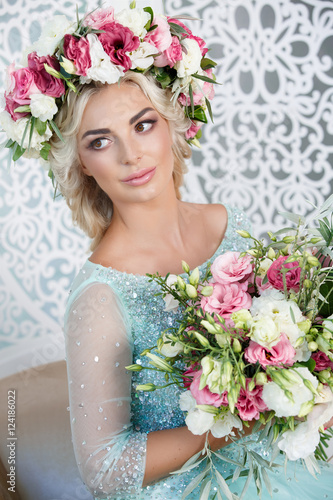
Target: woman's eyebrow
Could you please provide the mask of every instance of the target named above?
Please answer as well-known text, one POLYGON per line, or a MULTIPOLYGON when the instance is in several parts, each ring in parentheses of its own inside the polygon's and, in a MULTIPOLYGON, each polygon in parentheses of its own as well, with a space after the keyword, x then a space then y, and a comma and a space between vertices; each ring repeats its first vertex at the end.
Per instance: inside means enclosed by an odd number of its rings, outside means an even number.
POLYGON ((130 119, 129 122, 131 125, 137 121, 139 119, 146 113, 149 111, 155 111, 154 108, 148 107, 146 108, 145 108, 137 114, 130 119))
POLYGON ((86 136, 90 135, 94 135, 107 134, 111 133, 111 130, 106 128, 105 129, 101 129, 89 130, 84 133, 81 139, 82 141, 86 136))

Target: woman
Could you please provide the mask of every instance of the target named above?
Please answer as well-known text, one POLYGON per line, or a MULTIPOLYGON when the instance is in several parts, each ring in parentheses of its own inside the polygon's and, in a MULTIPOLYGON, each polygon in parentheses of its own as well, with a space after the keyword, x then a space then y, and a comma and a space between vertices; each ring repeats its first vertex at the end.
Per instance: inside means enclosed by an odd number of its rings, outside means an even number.
MULTIPOLYGON (((186 487, 202 468, 180 475, 169 475, 204 447, 205 436, 193 436, 184 425, 184 418, 178 406, 178 390, 172 387, 159 392, 137 394, 135 390, 137 383, 152 381, 152 375, 136 371, 132 377, 124 367, 134 362, 141 363, 140 354, 147 347, 154 346, 161 331, 177 322, 177 316, 164 310, 164 302, 156 295, 157 285, 148 281, 147 273, 180 273, 182 259, 192 268, 199 266, 202 271, 212 259, 226 250, 244 250, 244 242, 234 231, 247 226, 248 222, 243 214, 220 205, 199 205, 181 202, 179 193, 186 161, 191 154, 186 139, 190 129, 197 126, 184 113, 184 107, 194 107, 193 95, 171 101, 173 86, 161 87, 156 73, 147 75, 127 69, 111 83, 81 81, 79 92, 66 94, 60 111, 55 113, 55 131, 49 143, 51 167, 58 186, 72 210, 74 220, 93 240, 93 252, 74 282, 66 311, 65 328, 73 442, 79 469, 86 485, 96 498, 153 499, 181 499, 186 487)), ((326 498, 330 469, 323 468, 323 481, 319 484, 307 473, 296 467, 302 483, 290 483, 283 471, 270 475, 276 498, 314 498, 307 494, 316 488, 316 498, 326 498)), ((65 73, 72 71, 67 61, 75 62, 76 73, 91 81, 88 70, 75 59, 77 51, 83 54, 84 40, 64 37, 65 73)), ((118 43, 110 54, 125 69, 128 62, 118 43)), ((219 469, 224 478, 233 472, 233 466, 221 461, 219 469)), ((114 19, 107 19, 104 11, 102 24, 93 27, 107 32, 114 19)), ((211 437, 209 441, 213 450, 229 444, 224 440, 211 437)), ((171 54, 156 46, 154 57, 167 57, 169 70, 171 54)), ((186 31, 185 39, 195 40, 203 57, 204 43, 186 31)), ((225 454, 237 460, 237 445, 231 445, 225 454)), ((231 489, 239 494, 245 480, 239 479, 231 489)), ((245 497, 252 500, 258 493, 252 484, 245 497)), ((265 455, 264 443, 253 444, 254 450, 265 455)), ((185 51, 177 54, 175 50, 172 55, 183 63, 185 51)), ((199 499, 198 487, 187 498, 199 499)), ((132 37, 131 54, 137 49, 136 40, 132 37)), ((164 382, 158 373, 154 377, 154 383, 164 382)), ((12 113, 23 113, 28 110, 15 108, 12 113)), ((96 24, 99 14, 98 10, 92 19, 96 24)), ((88 40, 90 47, 97 41, 93 38, 88 40)), ((92 33, 103 42, 103 35, 92 33)))

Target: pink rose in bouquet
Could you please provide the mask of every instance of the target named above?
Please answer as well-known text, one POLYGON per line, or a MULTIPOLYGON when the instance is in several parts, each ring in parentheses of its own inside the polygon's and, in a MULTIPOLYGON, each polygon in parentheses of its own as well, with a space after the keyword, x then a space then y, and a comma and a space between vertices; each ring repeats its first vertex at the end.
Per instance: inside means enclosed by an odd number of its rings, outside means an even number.
POLYGON ((285 275, 286 281, 287 290, 294 289, 292 290, 298 291, 299 287, 300 277, 301 273, 301 269, 297 261, 285 263, 285 261, 290 257, 286 256, 281 256, 272 263, 267 272, 267 277, 269 281, 273 287, 279 290, 283 290, 284 288, 282 268, 288 269, 285 275))
POLYGON ((118 23, 114 22, 112 26, 112 30, 103 33, 98 37, 106 53, 114 64, 122 66, 126 72, 132 67, 132 62, 128 54, 138 48, 140 44, 140 39, 136 36, 133 33, 130 29, 118 23))
MULTIPOLYGON (((211 296, 201 298, 201 306, 204 311, 210 313, 216 313, 228 320, 233 312, 243 309, 249 309, 252 303, 251 295, 247 291, 247 283, 239 283, 238 282, 227 284, 213 283, 213 292, 211 296)), ((231 320, 226 322, 227 324, 231 324, 231 320)))
POLYGON ((171 46, 172 42, 172 36, 170 32, 170 28, 169 24, 167 20, 161 16, 155 16, 152 23, 158 27, 152 31, 148 32, 145 37, 144 41, 149 43, 155 46, 160 52, 164 52, 171 46))
POLYGON ((76 68, 76 74, 84 76, 88 75, 87 74, 87 70, 91 67, 90 46, 88 40, 82 37, 79 39, 71 35, 66 34, 64 38, 64 54, 66 58, 73 62, 76 68))
POLYGON ((246 282, 252 274, 253 269, 250 256, 248 255, 241 257, 239 252, 227 252, 219 256, 215 259, 211 267, 211 271, 214 279, 217 283, 224 284, 228 284, 236 282, 241 283, 246 282))
POLYGON ((245 350, 244 355, 246 360, 250 363, 256 364, 257 360, 263 368, 269 365, 277 366, 286 365, 293 365, 296 352, 286 335, 282 332, 280 336, 280 341, 269 349, 251 340, 249 346, 245 350))
POLYGON ((178 37, 173 36, 170 46, 162 52, 162 54, 155 58, 154 62, 154 66, 159 67, 169 66, 172 68, 176 62, 182 59, 182 48, 178 37))
POLYGON ((316 362, 315 371, 322 371, 328 369, 332 369, 333 371, 333 363, 324 352, 320 351, 316 351, 318 352, 313 353, 311 357, 316 362))
POLYGON ((46 64, 57 71, 60 71, 60 66, 58 62, 55 57, 49 56, 45 56, 39 57, 36 52, 28 54, 28 68, 33 72, 34 76, 34 80, 40 92, 45 95, 57 98, 62 96, 65 92, 65 88, 64 84, 62 80, 51 75, 44 69, 44 64, 46 64))
POLYGON ((114 7, 107 7, 109 8, 95 10, 85 18, 83 22, 83 26, 89 26, 94 29, 99 30, 108 30, 114 21, 114 7))
POLYGON ((192 384, 191 382, 190 386, 190 390, 198 405, 211 405, 217 407, 224 406, 228 406, 227 393, 226 391, 221 394, 212 393, 206 385, 202 390, 199 389, 201 374, 202 376, 202 370, 200 370, 192 373, 194 373, 192 384))
POLYGON ((248 388, 249 383, 252 379, 246 379, 246 390, 242 387, 239 395, 238 400, 235 406, 238 410, 240 418, 244 421, 258 420, 260 416, 260 412, 262 412, 268 409, 262 398, 263 386, 256 386, 251 392, 248 388))

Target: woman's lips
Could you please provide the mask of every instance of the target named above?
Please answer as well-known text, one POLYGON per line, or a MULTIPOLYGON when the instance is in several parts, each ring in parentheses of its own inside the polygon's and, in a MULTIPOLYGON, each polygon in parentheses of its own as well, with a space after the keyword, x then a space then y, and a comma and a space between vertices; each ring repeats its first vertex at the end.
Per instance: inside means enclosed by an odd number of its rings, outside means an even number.
POLYGON ((154 175, 156 170, 156 166, 152 168, 146 168, 132 174, 126 178, 121 181, 125 183, 132 186, 139 186, 149 182, 154 175))

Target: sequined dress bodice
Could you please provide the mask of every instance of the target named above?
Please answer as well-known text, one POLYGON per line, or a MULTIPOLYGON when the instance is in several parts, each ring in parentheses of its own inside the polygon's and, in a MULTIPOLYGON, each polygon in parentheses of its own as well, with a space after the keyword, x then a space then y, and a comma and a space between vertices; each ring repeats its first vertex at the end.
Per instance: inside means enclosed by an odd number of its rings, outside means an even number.
MULTIPOLYGON (((88 260, 74 282, 66 314, 66 337, 73 443, 80 472, 87 486, 96 498, 111 499, 138 499, 175 500, 180 499, 186 486, 200 470, 180 475, 172 476, 151 486, 141 488, 144 471, 147 433, 157 430, 172 428, 185 425, 183 412, 179 409, 178 401, 181 390, 175 386, 152 392, 137 392, 135 388, 137 384, 152 382, 157 385, 165 385, 163 374, 146 370, 129 374, 122 367, 134 363, 145 364, 146 360, 140 355, 145 348, 154 346, 162 331, 176 324, 179 314, 165 311, 165 304, 162 298, 156 295, 160 287, 145 276, 129 274, 94 264, 88 260), (85 339, 91 335, 98 335, 98 340, 88 343, 85 339), (85 329, 85 335, 80 334, 85 329), (106 370, 110 376, 105 375, 106 370)), ((210 260, 199 267, 202 272, 209 262, 222 253, 228 251, 243 251, 246 246, 245 240, 236 233, 237 229, 248 228, 248 222, 241 211, 228 209, 228 227, 223 241, 210 260)), ((233 471, 233 466, 225 462, 218 467, 224 477, 233 471)), ((238 451, 233 444, 224 449, 229 457, 237 456, 238 451)), ((260 443, 252 446, 263 455, 268 454, 260 443)), ((199 488, 187 498, 199 499, 199 488)), ((246 499, 255 498, 247 495, 246 499)))

